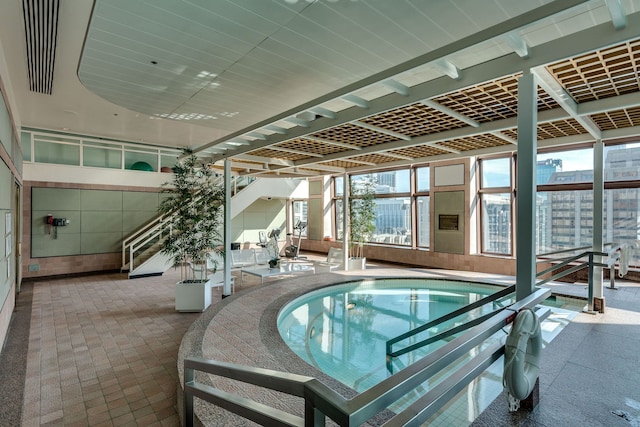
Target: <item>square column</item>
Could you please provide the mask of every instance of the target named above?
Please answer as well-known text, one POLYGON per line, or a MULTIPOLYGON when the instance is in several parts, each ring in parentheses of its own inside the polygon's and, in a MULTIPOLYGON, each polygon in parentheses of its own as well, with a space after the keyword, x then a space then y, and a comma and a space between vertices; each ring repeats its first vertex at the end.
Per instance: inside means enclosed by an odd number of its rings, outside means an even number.
POLYGON ((520 300, 533 293, 536 277, 536 220, 535 216, 536 208, 536 178, 537 144, 537 84, 535 76, 527 70, 518 82, 518 116, 517 120, 518 132, 516 199, 516 299, 520 300))

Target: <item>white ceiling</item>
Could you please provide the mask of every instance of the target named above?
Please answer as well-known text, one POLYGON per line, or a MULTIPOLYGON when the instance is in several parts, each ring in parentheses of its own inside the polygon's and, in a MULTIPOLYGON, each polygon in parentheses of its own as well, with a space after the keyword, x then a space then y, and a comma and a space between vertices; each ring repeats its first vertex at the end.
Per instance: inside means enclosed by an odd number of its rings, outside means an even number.
MULTIPOLYGON (((284 141, 283 132, 302 126, 323 115, 326 120, 310 125, 313 131, 336 125, 329 122, 341 114, 356 118, 384 111, 353 106, 364 100, 395 108, 402 104, 385 104, 380 101, 431 83, 430 97, 506 75, 495 59, 513 56, 521 60, 522 67, 540 65, 540 58, 529 58, 538 46, 546 47, 541 55, 557 61, 564 58, 561 52, 582 53, 579 43, 567 49, 560 42, 570 35, 606 23, 614 35, 611 13, 621 9, 628 16, 640 11, 640 0, 555 0, 290 0, 96 0, 94 5, 86 0, 61 0, 57 53, 52 96, 30 92, 26 76, 24 30, 20 1, 3 2, 0 6, 0 41, 5 56, 22 126, 59 130, 178 147, 210 148, 211 156, 223 157, 247 152, 255 146, 284 141), (559 58, 548 50, 557 39, 559 58), (485 67, 482 76, 476 69, 480 63, 485 67), (237 142, 235 147, 226 142, 229 138, 237 142)), ((593 46, 590 40, 584 40, 585 46, 593 46)), ((639 30, 626 28, 627 33, 639 30)))

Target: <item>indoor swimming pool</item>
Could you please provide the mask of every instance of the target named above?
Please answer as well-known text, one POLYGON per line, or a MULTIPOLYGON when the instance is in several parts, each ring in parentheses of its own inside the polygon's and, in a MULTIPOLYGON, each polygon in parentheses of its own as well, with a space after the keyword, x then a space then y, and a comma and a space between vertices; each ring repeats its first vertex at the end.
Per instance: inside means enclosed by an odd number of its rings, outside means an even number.
MULTIPOLYGON (((404 355, 392 358, 387 356, 387 342, 397 336, 503 289, 500 285, 453 280, 404 278, 400 279, 370 279, 321 288, 301 296, 285 305, 278 316, 278 329, 282 338, 292 351, 308 363, 358 392, 362 392, 440 347, 457 335, 418 348, 404 355)), ((454 419, 457 426, 470 422, 499 395, 502 389, 502 359, 500 359, 449 404, 445 411, 433 417, 430 425, 449 425, 454 419)), ((421 333, 394 344, 394 349, 408 346, 512 303, 514 296, 510 294, 433 327, 421 333)), ((544 343, 548 343, 574 315, 576 311, 566 310, 554 304, 553 313, 542 325, 544 343)), ((426 390, 448 375, 448 370, 422 387, 426 390)), ((397 402, 392 409, 399 409, 410 402, 414 396, 408 396, 404 402, 397 402)), ((490 340, 505 339, 506 331, 499 331, 490 340)), ((464 357, 452 364, 451 369, 464 362, 464 357)))

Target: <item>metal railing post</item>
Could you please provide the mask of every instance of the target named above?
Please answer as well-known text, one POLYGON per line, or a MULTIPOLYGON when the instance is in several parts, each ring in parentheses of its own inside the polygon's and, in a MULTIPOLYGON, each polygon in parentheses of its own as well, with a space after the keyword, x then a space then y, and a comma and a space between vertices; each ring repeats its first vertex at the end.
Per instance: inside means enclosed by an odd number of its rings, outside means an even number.
POLYGON ((305 426, 321 427, 325 427, 326 422, 326 418, 324 414, 319 410, 315 406, 312 400, 307 397, 305 400, 305 426))
POLYGON ((184 420, 183 427, 193 427, 194 423, 194 406, 193 408, 194 397, 192 392, 188 391, 187 384, 194 382, 195 376, 194 369, 185 367, 184 370, 184 404, 184 420))
POLYGON ((594 253, 589 251, 588 256, 588 311, 593 311, 594 295, 594 288, 593 290, 594 282, 594 253))

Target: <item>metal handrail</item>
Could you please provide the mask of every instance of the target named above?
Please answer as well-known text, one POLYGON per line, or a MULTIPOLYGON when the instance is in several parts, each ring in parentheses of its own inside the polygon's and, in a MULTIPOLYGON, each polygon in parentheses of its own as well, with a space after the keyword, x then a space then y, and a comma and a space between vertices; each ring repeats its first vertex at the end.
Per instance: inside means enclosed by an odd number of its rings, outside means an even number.
POLYGON ((588 267, 588 310, 592 311, 594 300, 594 267, 607 267, 611 268, 615 261, 606 263, 593 261, 595 256, 606 257, 612 257, 611 253, 592 251, 586 251, 576 255, 564 258, 560 258, 552 260, 543 260, 537 262, 553 262, 551 266, 537 273, 536 278, 551 273, 555 270, 571 265, 572 266, 537 282, 535 286, 540 286, 551 281, 553 281, 588 267), (576 262, 587 256, 587 261, 576 264, 576 262))
MULTIPOLYGON (((380 413, 445 368, 512 322, 519 309, 533 307, 551 294, 549 289, 537 289, 530 295, 500 311, 406 368, 350 399, 345 398, 315 378, 277 371, 193 357, 184 359, 184 426, 191 427, 195 423, 194 396, 260 424, 274 426, 324 426, 326 416, 341 426, 358 426, 380 413), (224 377, 234 380, 277 391, 304 399, 304 418, 196 381, 196 371, 224 377)), ((449 399, 473 380, 505 351, 502 343, 493 343, 455 371, 416 402, 387 421, 387 426, 406 425, 417 425, 425 421, 445 404, 449 399)))
MULTIPOLYGON (((439 340, 431 338, 442 335, 442 333, 435 336, 409 346, 395 352, 392 351, 393 344, 414 336, 431 328, 459 316, 484 305, 504 297, 515 292, 515 285, 511 285, 495 293, 489 295, 461 308, 457 309, 438 318, 428 322, 409 331, 399 335, 386 341, 386 353, 387 357, 397 357, 423 346, 439 340)), ((442 337, 449 337, 451 333, 442 337)), ((460 332, 463 328, 454 333, 460 332)))

